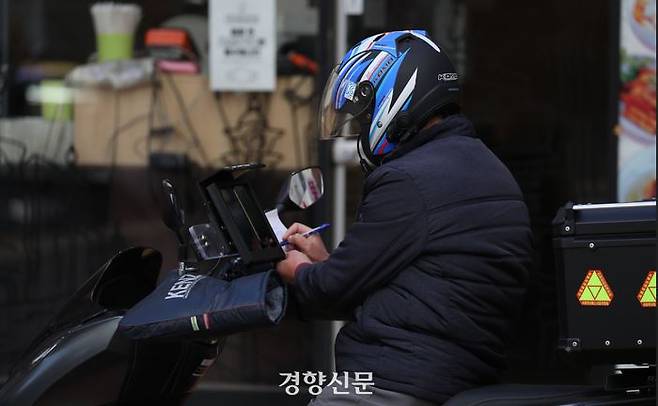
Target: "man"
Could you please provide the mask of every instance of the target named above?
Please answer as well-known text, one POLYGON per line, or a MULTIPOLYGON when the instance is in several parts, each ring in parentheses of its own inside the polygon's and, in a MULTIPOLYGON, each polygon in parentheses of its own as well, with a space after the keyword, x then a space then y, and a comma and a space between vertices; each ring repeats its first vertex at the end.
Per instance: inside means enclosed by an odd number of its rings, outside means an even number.
POLYGON ((284 235, 295 247, 276 268, 282 277, 294 287, 296 299, 304 310, 350 314, 352 319, 339 333, 335 346, 337 371, 373 372, 374 394, 337 395, 327 386, 313 404, 330 405, 353 401, 363 405, 390 404, 418 405, 441 404, 456 393, 495 381, 504 365, 504 346, 515 311, 521 304, 530 259, 531 241, 528 213, 518 186, 505 166, 478 139, 470 122, 458 111, 457 98, 459 91, 458 76, 446 54, 421 31, 403 31, 380 34, 366 39, 351 49, 333 72, 325 90, 321 107, 322 136, 357 135, 362 166, 368 173, 357 218, 338 247, 329 255, 319 237, 302 237, 308 227, 296 223, 284 235))

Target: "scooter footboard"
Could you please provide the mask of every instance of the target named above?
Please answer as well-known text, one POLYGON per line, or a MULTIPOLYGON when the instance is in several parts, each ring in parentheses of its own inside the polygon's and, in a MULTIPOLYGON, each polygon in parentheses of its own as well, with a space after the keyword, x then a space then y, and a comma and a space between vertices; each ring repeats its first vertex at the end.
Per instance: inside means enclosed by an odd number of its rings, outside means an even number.
POLYGON ((120 323, 119 331, 133 339, 191 339, 223 336, 242 331, 277 325, 285 313, 287 298, 287 288, 274 270, 242 277, 228 281, 204 275, 190 274, 179 275, 174 271, 149 295, 128 311, 120 323))

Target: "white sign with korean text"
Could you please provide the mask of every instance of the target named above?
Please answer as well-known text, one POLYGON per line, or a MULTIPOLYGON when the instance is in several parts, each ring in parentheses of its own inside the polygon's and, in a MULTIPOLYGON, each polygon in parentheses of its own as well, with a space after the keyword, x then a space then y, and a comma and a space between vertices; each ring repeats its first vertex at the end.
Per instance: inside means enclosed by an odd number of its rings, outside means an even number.
POLYGON ((273 91, 275 87, 276 71, 276 0, 211 0, 209 8, 210 62, 210 73, 211 89, 219 91, 273 91))
POLYGON ((350 15, 362 15, 364 12, 364 0, 342 0, 345 14, 350 15))

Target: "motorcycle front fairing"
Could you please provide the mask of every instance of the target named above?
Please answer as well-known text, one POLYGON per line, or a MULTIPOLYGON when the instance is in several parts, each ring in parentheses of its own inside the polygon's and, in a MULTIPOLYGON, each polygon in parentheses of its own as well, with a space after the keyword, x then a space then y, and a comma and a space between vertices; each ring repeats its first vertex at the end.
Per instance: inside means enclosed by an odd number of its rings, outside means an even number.
POLYGON ((117 327, 125 312, 155 288, 162 259, 160 253, 152 249, 139 247, 120 252, 99 269, 75 294, 34 341, 13 369, 9 379, 0 390, 0 404, 36 404, 40 405, 130 403, 138 401, 155 401, 176 404, 182 399, 202 373, 205 366, 217 357, 218 343, 189 342, 167 343, 153 343, 133 341, 117 333, 117 327))
POLYGON ((31 344, 26 351, 26 355, 33 353, 50 337, 74 328, 103 314, 114 312, 118 314, 130 308, 155 288, 162 261, 162 255, 154 249, 141 247, 135 247, 119 252, 102 266, 80 287, 31 344))

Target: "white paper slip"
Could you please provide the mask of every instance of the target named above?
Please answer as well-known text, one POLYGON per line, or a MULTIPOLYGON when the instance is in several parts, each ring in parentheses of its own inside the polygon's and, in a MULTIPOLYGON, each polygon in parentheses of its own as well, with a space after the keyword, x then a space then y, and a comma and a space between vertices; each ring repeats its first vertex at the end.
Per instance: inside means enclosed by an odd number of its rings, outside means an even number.
POLYGON ((287 231, 287 227, 282 223, 279 217, 276 209, 265 212, 266 217, 276 236, 279 242, 283 242, 283 234, 287 231))

